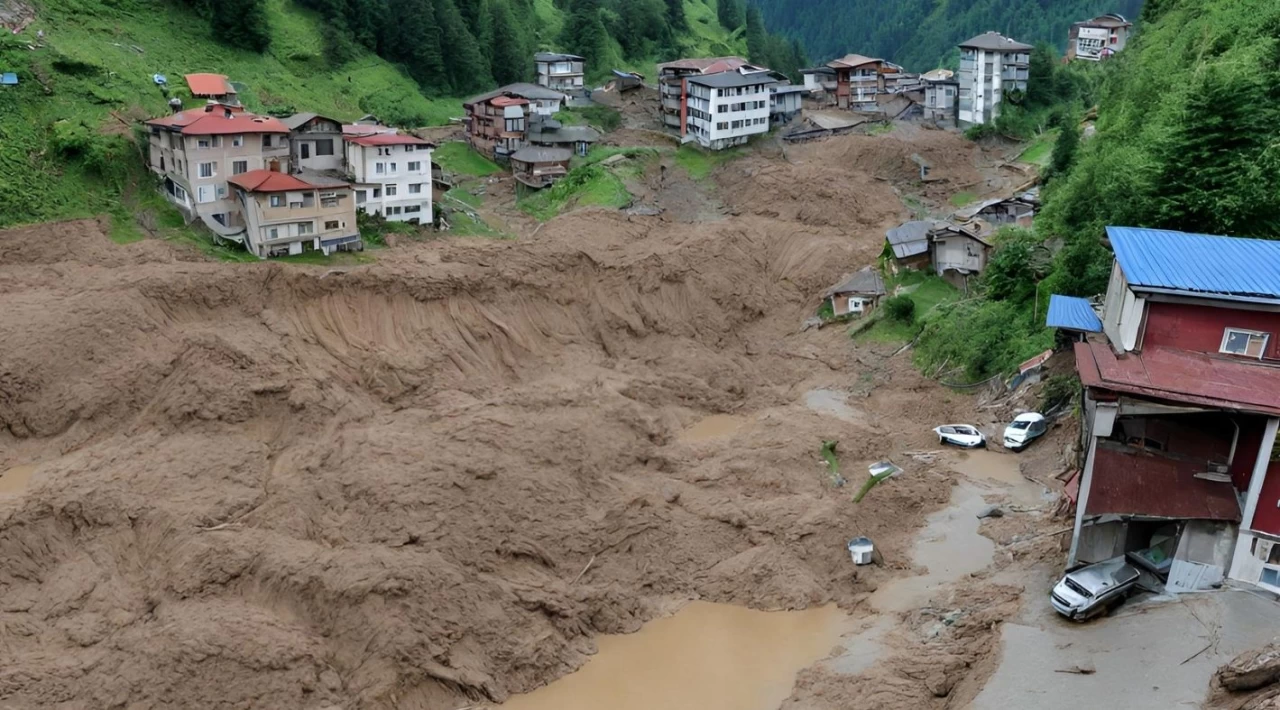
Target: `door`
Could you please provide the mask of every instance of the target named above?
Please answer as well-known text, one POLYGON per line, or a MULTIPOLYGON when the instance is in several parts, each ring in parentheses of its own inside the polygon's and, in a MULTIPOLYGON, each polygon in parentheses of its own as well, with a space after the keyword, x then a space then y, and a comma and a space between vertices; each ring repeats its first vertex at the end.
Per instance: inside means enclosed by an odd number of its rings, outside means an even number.
POLYGON ((310 158, 310 150, 311 144, 305 142, 300 144, 300 152, 301 158, 305 160, 310 158))

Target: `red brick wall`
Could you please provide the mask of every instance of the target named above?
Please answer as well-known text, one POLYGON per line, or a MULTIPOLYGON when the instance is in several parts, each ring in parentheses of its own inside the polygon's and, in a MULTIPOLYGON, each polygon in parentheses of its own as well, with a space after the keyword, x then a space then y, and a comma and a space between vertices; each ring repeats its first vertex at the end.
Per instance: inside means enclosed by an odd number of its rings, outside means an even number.
POLYGON ((1280 501, 1280 462, 1271 462, 1267 471, 1267 476, 1263 486, 1256 510, 1252 529, 1274 535, 1280 535, 1280 507, 1277 507, 1277 501, 1280 501))
POLYGON ((1271 333, 1265 357, 1270 358, 1280 357, 1280 313, 1276 313, 1168 303, 1148 303, 1146 324, 1141 347, 1165 346, 1207 353, 1219 353, 1225 327, 1230 327, 1271 333))

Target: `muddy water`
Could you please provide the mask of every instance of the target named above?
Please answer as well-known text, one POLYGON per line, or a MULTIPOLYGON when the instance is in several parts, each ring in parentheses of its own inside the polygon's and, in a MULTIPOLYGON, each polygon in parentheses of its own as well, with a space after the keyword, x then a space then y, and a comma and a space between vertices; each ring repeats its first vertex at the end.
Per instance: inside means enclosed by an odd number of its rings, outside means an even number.
POLYGON ((735 433, 747 423, 747 419, 743 416, 718 414, 705 417, 684 431, 680 436, 681 440, 688 441, 701 441, 729 436, 735 433))
POLYGON ((981 449, 956 453, 948 462, 951 468, 976 480, 994 481, 1007 487, 1015 498, 1023 502, 1037 502, 1044 497, 1044 487, 1022 476, 1020 470, 1020 457, 1016 454, 995 452, 981 449))
POLYGON ((20 494, 25 491, 37 466, 36 464, 17 466, 9 469, 0 475, 0 496, 20 494))
POLYGON ((839 391, 828 389, 815 389, 805 393, 805 405, 812 410, 850 422, 858 422, 865 418, 862 413, 847 403, 847 395, 839 391))
POLYGON ((638 633, 598 638, 599 652, 578 671, 531 693, 510 698, 501 710, 697 710, 775 710, 791 694, 796 673, 828 655, 848 626, 847 617, 834 606, 795 612, 763 612, 730 605, 692 602, 673 616, 648 623, 638 633))
POLYGON ((976 515, 987 506, 976 486, 966 482, 953 487, 950 506, 928 517, 926 526, 917 537, 912 556, 913 564, 929 568, 926 574, 894 580, 878 588, 870 597, 871 605, 879 611, 894 612, 909 610, 924 605, 938 589, 984 568, 991 563, 995 548, 994 542, 978 533, 980 521, 976 515))

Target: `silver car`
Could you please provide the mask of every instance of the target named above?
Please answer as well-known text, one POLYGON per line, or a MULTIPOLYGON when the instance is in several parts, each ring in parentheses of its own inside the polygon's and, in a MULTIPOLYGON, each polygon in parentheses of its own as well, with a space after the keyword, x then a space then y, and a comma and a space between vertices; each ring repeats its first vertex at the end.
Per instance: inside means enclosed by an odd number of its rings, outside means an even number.
POLYGON ((1072 620, 1083 621, 1106 612, 1123 602, 1135 590, 1139 577, 1138 570, 1126 562, 1124 557, 1118 557, 1082 567, 1067 573, 1055 586, 1051 594, 1051 603, 1060 614, 1072 620))
POLYGON ((978 429, 972 425, 960 424, 938 426, 933 430, 939 436, 939 442, 965 448, 974 448, 985 447, 986 443, 985 435, 978 429))

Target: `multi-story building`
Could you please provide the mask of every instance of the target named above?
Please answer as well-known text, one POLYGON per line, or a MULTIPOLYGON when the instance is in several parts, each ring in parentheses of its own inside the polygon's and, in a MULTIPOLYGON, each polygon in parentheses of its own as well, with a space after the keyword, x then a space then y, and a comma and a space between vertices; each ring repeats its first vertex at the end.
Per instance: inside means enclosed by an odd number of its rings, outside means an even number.
POLYGON ((923 117, 927 120, 935 122, 949 122, 954 125, 957 119, 957 96, 959 88, 959 82, 955 80, 953 71, 942 69, 936 69, 921 76, 924 86, 924 94, 923 117))
POLYGON ((355 203, 350 185, 340 181, 312 181, 279 172, 260 169, 237 175, 229 179, 244 220, 246 249, 261 258, 316 251, 329 255, 336 251, 362 250, 363 246, 357 225, 355 203))
POLYGON ((770 107, 771 121, 775 124, 785 124, 800 114, 802 107, 802 97, 805 91, 804 87, 787 84, 775 84, 770 89, 770 107))
POLYGON ((1009 91, 1026 92, 1027 86, 1031 46, 1005 37, 994 31, 980 35, 960 44, 959 93, 958 118, 962 125, 973 125, 993 122, 999 115, 1001 105, 1009 91))
POLYGON ((345 137, 345 150, 347 170, 354 183, 355 205, 368 214, 382 215, 387 221, 400 221, 425 225, 433 223, 432 179, 432 152, 435 146, 429 142, 414 136, 389 131, 367 135, 345 137))
POLYGON ((583 57, 567 54, 540 52, 534 58, 538 85, 557 92, 576 97, 584 95, 585 62, 583 57))
POLYGON ((534 84, 520 83, 505 86, 493 91, 473 97, 464 103, 467 141, 473 149, 495 160, 505 162, 509 156, 526 144, 530 118, 536 115, 550 117, 562 109, 567 99, 566 95, 534 84))
POLYGON ((1070 60, 1078 59, 1092 61, 1098 61, 1107 58, 1124 49, 1133 27, 1132 23, 1119 14, 1112 13, 1099 16, 1087 21, 1074 23, 1070 29, 1066 58, 1070 60))
POLYGON ((266 169, 284 172, 289 170, 288 127, 278 119, 249 113, 243 107, 210 102, 206 106, 147 121, 150 132, 149 168, 163 179, 163 190, 169 199, 193 217, 199 217, 219 236, 239 241, 236 235, 243 231, 244 224, 239 214, 238 204, 230 193, 227 182, 229 178, 255 170, 266 169))
POLYGON ((283 119, 282 122, 289 128, 290 156, 290 166, 293 172, 311 171, 328 172, 340 172, 344 165, 342 122, 312 113, 299 113, 283 119))
POLYGON ((777 82, 771 72, 740 67, 739 69, 712 74, 689 76, 683 80, 686 86, 684 112, 686 121, 684 135, 706 148, 717 150, 746 143, 751 136, 766 133, 770 130, 771 89, 777 82))
POLYGON ((850 54, 825 65, 834 71, 836 82, 836 103, 838 108, 874 112, 877 106, 877 97, 886 91, 885 76, 890 70, 889 64, 881 59, 855 54, 850 54))
POLYGON ((685 79, 694 76, 732 71, 748 65, 747 61, 739 57, 721 57, 717 58, 683 59, 658 65, 658 79, 660 99, 660 118, 664 129, 677 134, 683 134, 687 123, 684 115, 686 91, 685 79))
POLYGON ((1109 226, 1106 233, 1114 250, 1113 268, 1100 319, 1086 300, 1052 296, 1047 324, 1085 338, 1072 346, 1083 390, 1081 413, 1083 466, 1066 488, 1077 507, 1068 565, 1128 556, 1174 592, 1213 589, 1230 580, 1280 593, 1280 467, 1275 448, 1280 405, 1280 242, 1109 226))

